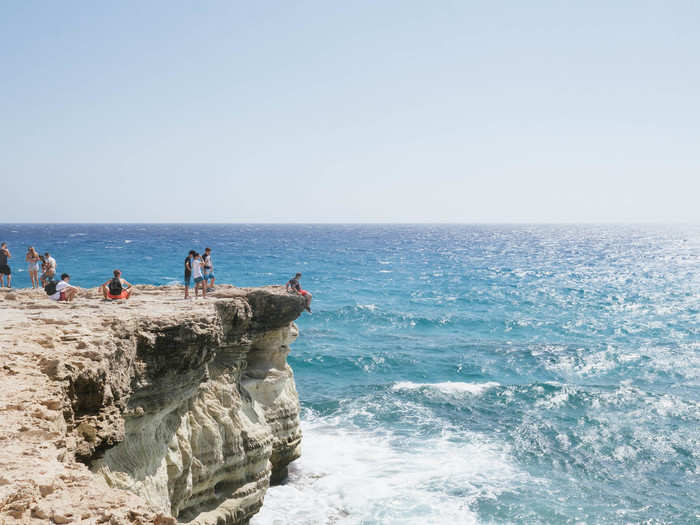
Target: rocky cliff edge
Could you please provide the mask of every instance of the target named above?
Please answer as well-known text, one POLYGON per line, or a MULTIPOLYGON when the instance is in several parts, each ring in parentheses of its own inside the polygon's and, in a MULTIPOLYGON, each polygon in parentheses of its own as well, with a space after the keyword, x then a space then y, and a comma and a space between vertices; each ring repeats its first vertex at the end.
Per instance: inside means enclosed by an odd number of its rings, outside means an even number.
POLYGON ((96 289, 86 290, 71 304, 50 303, 43 291, 0 291, 0 523, 149 523, 244 524, 259 510, 268 485, 285 478, 287 465, 300 455, 299 403, 292 371, 286 361, 290 344, 298 334, 294 320, 303 312, 303 300, 277 287, 246 289, 221 286, 206 299, 183 301, 180 287, 137 286, 135 295, 130 301, 104 302, 96 289))

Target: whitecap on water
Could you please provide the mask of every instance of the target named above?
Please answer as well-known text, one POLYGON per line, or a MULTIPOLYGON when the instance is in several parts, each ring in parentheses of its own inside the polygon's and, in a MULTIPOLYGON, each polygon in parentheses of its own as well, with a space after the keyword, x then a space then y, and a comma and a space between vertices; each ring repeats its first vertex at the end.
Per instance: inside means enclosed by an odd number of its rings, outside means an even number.
POLYGON ((388 432, 381 432, 347 426, 333 418, 316 418, 312 416, 305 418, 302 424, 304 435, 302 457, 291 465, 288 481, 283 485, 270 488, 265 497, 265 503, 260 513, 253 518, 250 525, 305 525, 330 523, 351 524, 399 523, 404 524, 447 523, 478 524, 477 514, 470 506, 482 499, 492 499, 504 492, 534 480, 514 466, 506 445, 495 442, 480 434, 446 431, 438 438, 425 439, 400 437, 388 432))
POLYGON ((373 312, 377 310, 377 306, 374 304, 368 304, 364 305, 362 304, 358 304, 357 303, 356 308, 360 310, 366 310, 371 311, 373 312))
POLYGON ((466 393, 476 395, 481 394, 487 390, 494 387, 501 386, 496 382, 474 383, 460 382, 422 383, 415 383, 408 381, 394 383, 391 390, 416 390, 423 389, 436 390, 444 394, 455 394, 466 393))

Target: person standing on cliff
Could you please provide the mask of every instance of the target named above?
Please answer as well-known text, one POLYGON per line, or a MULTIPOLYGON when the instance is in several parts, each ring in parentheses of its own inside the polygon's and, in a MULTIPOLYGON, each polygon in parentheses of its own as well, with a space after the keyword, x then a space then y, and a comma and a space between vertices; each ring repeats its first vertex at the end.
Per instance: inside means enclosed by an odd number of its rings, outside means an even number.
POLYGON ((0 246, 0 287, 2 287, 4 282, 4 278, 7 277, 7 283, 6 285, 9 289, 11 286, 11 270, 8 263, 8 259, 12 256, 7 246, 7 243, 3 242, 0 246))
POLYGON ((194 279, 194 287, 195 299, 198 295, 198 290, 201 286, 202 292, 202 297, 206 299, 206 293, 207 289, 203 271, 204 264, 200 254, 195 252, 195 253, 191 262, 192 272, 194 279))
POLYGON ((286 283, 286 289, 289 293, 290 289, 294 293, 301 295, 305 298, 306 302, 305 309, 310 313, 312 313, 310 306, 312 298, 312 294, 307 291, 302 289, 299 280, 303 274, 297 272, 296 275, 286 283))
POLYGON ((207 291, 214 291, 214 286, 215 278, 213 268, 213 263, 211 257, 211 248, 207 247, 204 252, 203 261, 204 267, 204 271, 205 287, 209 281, 209 288, 207 288, 207 291))
POLYGON ((195 252, 194 250, 190 250, 184 262, 184 275, 185 295, 185 299, 189 299, 189 291, 190 283, 192 272, 192 262, 195 252))

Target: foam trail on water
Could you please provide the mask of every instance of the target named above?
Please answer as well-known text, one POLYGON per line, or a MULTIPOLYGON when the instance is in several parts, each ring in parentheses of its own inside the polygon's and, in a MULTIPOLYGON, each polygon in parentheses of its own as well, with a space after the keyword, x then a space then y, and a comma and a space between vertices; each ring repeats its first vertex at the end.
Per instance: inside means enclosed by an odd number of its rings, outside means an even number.
POLYGON ((476 524, 479 520, 470 505, 479 499, 491 499, 527 480, 527 476, 514 466, 507 448, 480 435, 445 431, 440 438, 421 439, 340 426, 337 418, 313 418, 303 421, 304 440, 302 457, 291 465, 289 479, 284 485, 270 488, 261 512, 251 520, 251 525, 282 525, 292 523, 299 525, 327 523, 349 524, 396 523, 408 524, 443 523, 476 524))
POLYGON ((416 383, 408 381, 396 382, 391 389, 395 391, 406 390, 433 389, 445 394, 451 394, 466 393, 475 395, 479 395, 489 389, 500 386, 497 382, 474 383, 460 382, 422 383, 416 383))

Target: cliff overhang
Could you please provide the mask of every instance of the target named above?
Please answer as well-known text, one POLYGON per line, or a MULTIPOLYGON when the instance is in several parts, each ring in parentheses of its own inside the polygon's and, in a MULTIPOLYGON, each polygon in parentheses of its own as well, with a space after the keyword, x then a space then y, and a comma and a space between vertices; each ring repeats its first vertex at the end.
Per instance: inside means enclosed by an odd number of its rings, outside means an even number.
POLYGON ((83 290, 77 302, 59 305, 48 302, 42 291, 1 292, 0 379, 4 391, 0 405, 0 520, 71 522, 85 520, 115 523, 209 523, 244 524, 259 510, 269 484, 285 478, 287 465, 300 455, 299 403, 292 371, 286 360, 291 342, 299 335, 294 320, 304 311, 303 299, 278 287, 242 289, 222 285, 206 300, 183 301, 180 288, 140 286, 131 300, 109 303, 100 300, 97 290, 83 290))

